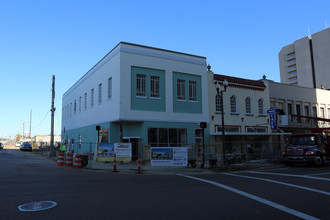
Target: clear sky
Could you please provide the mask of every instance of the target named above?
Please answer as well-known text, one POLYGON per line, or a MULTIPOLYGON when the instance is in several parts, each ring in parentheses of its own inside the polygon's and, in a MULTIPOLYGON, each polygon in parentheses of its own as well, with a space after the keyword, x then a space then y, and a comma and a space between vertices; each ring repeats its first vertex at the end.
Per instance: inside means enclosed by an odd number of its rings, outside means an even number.
POLYGON ((233 1, 215 0, 131 0, 88 0, 0 0, 0 104, 0 137, 14 136, 23 131, 23 121, 25 131, 29 130, 30 112, 32 108, 32 135, 50 134, 51 82, 53 74, 56 78, 55 88, 56 92, 55 134, 61 134, 61 101, 63 93, 67 90, 117 44, 123 41, 208 57, 207 61, 215 73, 257 80, 264 74, 271 80, 280 81, 278 54, 282 47, 308 35, 308 28, 312 34, 330 26, 330 1, 282 0, 249 0, 233 1))

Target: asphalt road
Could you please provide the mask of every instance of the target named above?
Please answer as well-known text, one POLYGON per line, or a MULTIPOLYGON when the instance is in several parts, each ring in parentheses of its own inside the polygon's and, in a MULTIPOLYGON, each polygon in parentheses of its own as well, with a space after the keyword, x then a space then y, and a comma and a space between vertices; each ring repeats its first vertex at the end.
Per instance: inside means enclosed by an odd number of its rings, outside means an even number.
POLYGON ((152 175, 119 173, 62 167, 57 166, 54 162, 31 152, 22 152, 17 149, 5 149, 0 151, 0 219, 190 219, 322 219, 330 219, 330 166, 317 168, 302 166, 285 168, 274 170, 247 171, 192 175, 152 175), (31 212, 23 212, 18 209, 19 205, 37 201, 53 201, 57 203, 55 207, 47 210, 31 212))

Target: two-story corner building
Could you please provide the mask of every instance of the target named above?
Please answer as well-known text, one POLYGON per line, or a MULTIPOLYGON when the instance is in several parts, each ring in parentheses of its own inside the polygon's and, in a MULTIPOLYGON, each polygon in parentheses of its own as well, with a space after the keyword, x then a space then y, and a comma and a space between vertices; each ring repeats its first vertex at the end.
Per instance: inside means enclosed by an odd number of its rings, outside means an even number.
POLYGON ((307 133, 311 132, 311 128, 330 127, 329 122, 320 121, 315 119, 316 117, 330 119, 330 90, 318 89, 307 87, 297 86, 274 82, 267 80, 263 80, 269 89, 270 107, 279 109, 280 111, 278 117, 278 126, 283 132, 296 134, 299 133, 307 133), (306 116, 310 118, 298 117, 295 115, 306 116))
POLYGON ((223 83, 225 79, 228 83, 225 93, 223 92, 224 125, 225 131, 225 154, 236 154, 241 155, 243 160, 260 159, 268 157, 280 150, 280 144, 275 141, 277 137, 278 133, 273 133, 270 127, 269 118, 267 111, 270 107, 269 94, 267 86, 260 80, 252 80, 222 75, 215 74, 211 71, 208 71, 209 112, 210 118, 210 124, 209 128, 211 145, 210 154, 216 154, 219 161, 222 157, 222 126, 221 97, 216 88, 216 83, 220 84, 220 90, 224 90, 223 83))
POLYGON ((97 143, 97 136, 96 126, 100 126, 99 135, 99 142, 115 143, 122 141, 132 143, 132 153, 133 157, 137 156, 145 145, 156 147, 181 146, 194 145, 195 141, 200 139, 200 133, 199 122, 204 121, 208 122, 208 101, 207 80, 206 59, 205 57, 123 42, 121 42, 115 47, 72 86, 63 96, 62 104, 63 108, 62 119, 62 138, 74 143, 75 152, 83 153, 90 151, 90 143, 97 143))

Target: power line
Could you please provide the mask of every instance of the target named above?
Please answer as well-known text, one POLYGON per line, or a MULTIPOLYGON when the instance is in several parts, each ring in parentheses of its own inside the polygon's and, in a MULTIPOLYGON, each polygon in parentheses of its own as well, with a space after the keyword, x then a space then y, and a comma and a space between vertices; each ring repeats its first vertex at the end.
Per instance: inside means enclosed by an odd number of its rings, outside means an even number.
POLYGON ((47 110, 47 112, 45 116, 42 120, 42 121, 36 126, 32 128, 36 128, 40 126, 46 118, 48 116, 49 112, 49 110, 47 110))

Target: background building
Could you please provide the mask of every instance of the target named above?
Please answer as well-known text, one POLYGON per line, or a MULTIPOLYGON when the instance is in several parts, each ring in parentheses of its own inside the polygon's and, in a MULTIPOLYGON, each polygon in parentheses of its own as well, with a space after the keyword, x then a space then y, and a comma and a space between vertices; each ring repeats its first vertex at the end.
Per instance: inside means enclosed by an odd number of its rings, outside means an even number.
POLYGON ((322 83, 325 89, 330 89, 330 27, 324 30, 314 34, 310 37, 305 37, 296 41, 292 44, 286 46, 282 48, 279 54, 279 59, 281 79, 281 83, 293 85, 297 85, 305 87, 317 88, 321 88, 322 83))
POLYGON ((174 146, 192 146, 199 137, 199 122, 204 121, 208 122, 208 104, 206 58, 204 57, 128 43, 121 42, 113 49, 80 79, 63 95, 62 104, 62 138, 74 144, 75 152, 83 153, 89 151, 93 151, 96 142, 116 143, 121 142, 132 142, 132 153, 134 157, 142 153, 143 146, 163 147, 174 146), (98 141, 96 126, 100 126, 98 141))

